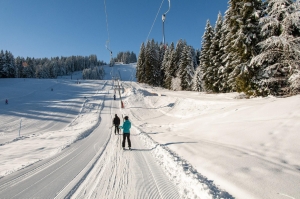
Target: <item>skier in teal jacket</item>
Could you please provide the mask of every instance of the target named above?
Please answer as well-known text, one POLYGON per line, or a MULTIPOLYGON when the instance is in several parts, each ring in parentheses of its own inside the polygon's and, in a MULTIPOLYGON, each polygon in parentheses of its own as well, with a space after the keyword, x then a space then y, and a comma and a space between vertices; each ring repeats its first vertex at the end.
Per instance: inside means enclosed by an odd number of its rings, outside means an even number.
POLYGON ((125 120, 122 126, 119 127, 122 129, 123 129, 123 137, 122 146, 124 150, 125 148, 125 141, 127 137, 128 145, 129 149, 131 149, 130 131, 131 126, 131 122, 129 120, 128 116, 125 116, 124 118, 125 120))

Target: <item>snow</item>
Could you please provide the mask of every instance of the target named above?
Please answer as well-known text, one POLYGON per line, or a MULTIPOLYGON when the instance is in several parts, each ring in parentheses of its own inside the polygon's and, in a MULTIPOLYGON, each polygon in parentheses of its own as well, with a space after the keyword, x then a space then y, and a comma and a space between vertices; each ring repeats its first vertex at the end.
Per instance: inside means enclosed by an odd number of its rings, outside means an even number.
MULTIPOLYGON (((287 98, 276 98, 271 96, 263 98, 244 99, 242 94, 235 93, 221 94, 211 94, 183 91, 172 91, 135 83, 135 65, 127 65, 123 64, 112 67, 105 66, 106 76, 104 81, 81 80, 81 73, 76 73, 69 77, 62 77, 58 79, 0 79, 0 114, 0 176, 4 176, 14 172, 60 152, 73 143, 89 135, 101 121, 99 109, 103 102, 90 97, 109 91, 103 89, 105 85, 111 84, 111 76, 121 76, 123 89, 122 98, 125 105, 124 109, 120 109, 124 115, 128 115, 134 127, 133 128, 142 145, 152 149, 151 153, 156 160, 158 165, 164 169, 165 173, 177 186, 183 198, 280 198, 300 198, 300 132, 300 95, 287 98), (5 99, 10 103, 5 106, 5 99), (21 137, 17 137, 20 129, 21 137)), ((110 153, 106 151, 106 158, 110 153)), ((83 186, 87 184, 88 177, 83 186)), ((110 149, 114 146, 106 146, 110 149)))

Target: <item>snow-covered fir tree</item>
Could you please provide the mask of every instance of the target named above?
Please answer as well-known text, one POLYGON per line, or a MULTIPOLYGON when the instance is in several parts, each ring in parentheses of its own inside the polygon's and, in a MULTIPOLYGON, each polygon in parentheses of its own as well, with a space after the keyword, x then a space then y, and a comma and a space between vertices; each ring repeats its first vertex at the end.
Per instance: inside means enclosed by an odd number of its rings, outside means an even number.
POLYGON ((192 90, 195 91, 201 92, 204 91, 204 88, 202 80, 203 79, 202 74, 202 70, 200 66, 199 65, 196 69, 193 79, 192 90))
POLYGON ((192 82, 195 71, 194 61, 194 57, 192 55, 192 47, 191 47, 186 44, 185 44, 182 51, 179 63, 178 77, 180 78, 180 85, 182 90, 192 90, 192 82))
POLYGON ((209 20, 207 20, 207 21, 204 34, 202 38, 202 45, 200 59, 200 66, 202 70, 202 75, 203 81, 205 88, 205 90, 210 91, 212 91, 212 89, 214 82, 213 70, 212 65, 212 61, 210 56, 211 54, 210 52, 212 44, 212 40, 214 36, 213 28, 211 25, 209 20))
POLYGON ((161 84, 162 87, 166 88, 165 81, 167 77, 168 76, 169 76, 168 66, 169 58, 169 54, 170 50, 167 44, 165 47, 164 45, 165 50, 163 59, 161 65, 161 69, 163 72, 163 76, 161 80, 162 81, 161 84))
POLYGON ((211 53, 209 55, 211 62, 211 70, 207 71, 207 73, 211 73, 208 75, 211 77, 209 87, 213 92, 219 92, 219 88, 220 84, 219 83, 220 81, 218 72, 222 65, 222 61, 221 58, 224 53, 222 50, 220 43, 221 41, 222 33, 223 19, 221 13, 219 13, 218 16, 215 27, 214 28, 214 32, 209 53, 211 53))
POLYGON ((171 67, 172 66, 171 62, 172 60, 172 56, 175 55, 174 50, 174 43, 172 42, 168 48, 166 50, 164 57, 163 64, 162 64, 164 71, 164 80, 163 78, 164 84, 164 88, 171 89, 172 79, 173 78, 172 73, 173 71, 171 67))
POLYGON ((178 72, 180 62, 181 54, 185 45, 186 45, 186 41, 184 41, 181 39, 177 42, 175 50, 173 52, 171 63, 170 67, 172 76, 175 77, 177 76, 177 70, 178 72))
POLYGON ((196 70, 199 64, 199 60, 200 52, 199 50, 195 50, 191 45, 190 48, 191 46, 192 59, 194 60, 192 60, 194 68, 194 72, 196 70))
POLYGON ((254 86, 250 80, 255 76, 256 72, 255 70, 251 70, 249 66, 252 58, 257 55, 258 49, 257 45, 260 40, 260 33, 259 20, 262 14, 263 9, 261 0, 254 0, 250 1, 244 0, 243 5, 240 11, 241 15, 240 29, 237 34, 240 36, 237 39, 240 43, 237 45, 239 50, 237 55, 238 55, 239 62, 237 66, 232 73, 231 76, 236 77, 235 81, 236 87, 237 92, 244 92, 249 95, 253 95, 254 86))
POLYGON ((177 75, 179 74, 178 71, 180 67, 180 62, 181 54, 185 45, 186 45, 186 41, 180 40, 177 42, 176 47, 172 54, 170 62, 170 67, 169 67, 171 75, 172 75, 172 79, 171 88, 173 90, 181 90, 181 86, 180 88, 181 82, 180 83, 181 78, 177 75))
POLYGON ((254 81, 257 85, 257 95, 282 95, 300 93, 300 44, 300 11, 299 1, 287 0, 266 0, 266 12, 264 17, 260 21, 262 32, 263 41, 259 43, 260 51, 259 55, 253 58, 251 62, 252 67, 258 70, 258 73, 254 81))
POLYGON ((218 72, 218 79, 214 86, 217 86, 219 90, 219 92, 220 92, 224 93, 229 92, 228 78, 228 74, 226 71, 226 62, 228 57, 225 53, 226 42, 226 38, 229 32, 229 31, 225 25, 224 20, 221 29, 221 36, 219 46, 220 44, 220 50, 218 54, 220 55, 221 64, 220 65, 217 74, 218 72))
POLYGON ((91 65, 91 67, 83 70, 83 79, 91 79, 98 80, 103 79, 104 73, 103 68, 101 67, 91 65))
POLYGON ((158 86, 163 86, 165 71, 163 67, 163 63, 165 52, 167 48, 167 44, 165 45, 162 43, 160 43, 159 48, 159 64, 158 62, 159 69, 158 84, 158 86))
POLYGON ((97 60, 97 55, 83 56, 57 57, 47 58, 38 58, 38 59, 27 57, 25 60, 23 57, 19 57, 15 58, 10 52, 6 51, 5 54, 2 49, 0 52, 0 69, 0 77, 8 77, 13 78, 13 77, 24 78, 55 78, 62 75, 69 75, 75 71, 79 71, 92 66, 97 66, 104 65, 105 63, 97 60), (5 73, 5 76, 1 75, 5 73))
POLYGON ((118 53, 116 58, 114 58, 114 61, 117 62, 123 62, 125 64, 133 63, 137 62, 137 58, 135 53, 131 51, 131 52, 129 51, 125 51, 127 52, 120 52, 118 53))
POLYGON ((162 60, 160 60, 160 48, 157 42, 154 41, 154 38, 151 43, 152 49, 151 51, 153 56, 152 69, 153 71, 152 76, 152 80, 150 85, 155 86, 159 86, 161 81, 161 64, 162 60))
POLYGON ((7 70, 5 65, 6 61, 5 55, 2 49, 0 52, 0 78, 8 77, 7 76, 7 70))
POLYGON ((24 58, 22 58, 18 56, 18 57, 15 58, 16 75, 17 78, 20 78, 22 73, 23 67, 23 65, 22 65, 24 61, 24 58))
POLYGON ((136 71, 136 75, 137 81, 141 83, 145 82, 144 76, 145 74, 145 57, 146 55, 145 46, 143 42, 140 48, 140 52, 138 58, 136 71))
POLYGON ((24 62, 23 65, 24 66, 23 71, 22 77, 25 78, 34 78, 35 76, 35 70, 36 66, 35 59, 33 58, 27 57, 24 62))
POLYGON ((3 52, 1 49, 0 56, 0 78, 12 78, 16 77, 16 70, 14 62, 14 57, 11 52, 7 51, 3 52))
POLYGON ((156 44, 153 38, 152 40, 147 42, 146 49, 145 68, 145 83, 150 84, 148 85, 156 86, 158 85, 160 81, 159 80, 160 69, 159 62, 159 48, 157 42, 156 44))
POLYGON ((256 46, 259 41, 259 34, 258 23, 262 8, 262 4, 261 0, 230 0, 228 10, 226 11, 224 24, 227 29, 228 33, 225 40, 224 48, 226 56, 225 60, 225 71, 227 74, 228 79, 227 80, 229 88, 227 89, 230 91, 246 91, 251 90, 250 81, 253 75, 249 73, 248 67, 251 59, 255 54, 256 46))

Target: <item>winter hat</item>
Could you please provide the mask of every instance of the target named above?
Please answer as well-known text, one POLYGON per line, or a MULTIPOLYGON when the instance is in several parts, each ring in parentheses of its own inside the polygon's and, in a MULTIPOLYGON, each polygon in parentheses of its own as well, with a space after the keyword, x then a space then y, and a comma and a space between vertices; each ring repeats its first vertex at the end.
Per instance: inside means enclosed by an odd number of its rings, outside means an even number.
POLYGON ((124 119, 127 120, 129 119, 128 116, 125 116, 124 119))

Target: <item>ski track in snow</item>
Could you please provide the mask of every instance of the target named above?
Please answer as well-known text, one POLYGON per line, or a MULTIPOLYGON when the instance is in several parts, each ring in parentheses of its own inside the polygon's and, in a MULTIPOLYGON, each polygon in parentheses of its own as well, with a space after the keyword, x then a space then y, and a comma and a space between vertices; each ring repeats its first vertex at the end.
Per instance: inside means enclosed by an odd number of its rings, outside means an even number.
POLYGON ((156 163, 151 154, 151 148, 146 148, 138 139, 139 135, 132 133, 131 137, 133 148, 130 152, 127 148, 124 152, 120 145, 122 135, 113 135, 108 144, 104 152, 101 156, 93 169, 85 180, 71 198, 141 198, 180 198, 177 189, 165 175, 156 163))
MULTIPOLYGON (((274 199, 295 198, 299 195, 295 186, 299 185, 299 159, 290 157, 296 153, 284 154, 289 139, 299 139, 293 134, 289 137, 283 137, 277 134, 287 127, 291 126, 290 118, 300 118, 298 112, 283 113, 282 117, 264 114, 260 117, 239 117, 238 112, 246 112, 254 106, 270 104, 279 100, 275 98, 261 99, 243 100, 232 100, 243 96, 231 94, 207 95, 200 93, 175 92, 159 89, 153 87, 132 82, 122 82, 122 98, 126 109, 120 109, 117 100, 113 107, 119 114, 129 115, 134 126, 131 136, 133 151, 122 150, 120 146, 121 136, 112 134, 104 146, 93 145, 96 154, 95 159, 84 172, 86 172, 66 198, 169 198, 234 199, 236 194, 240 198, 270 198, 274 199), (242 143, 233 142, 229 139, 239 139, 222 132, 218 137, 212 137, 219 125, 224 127, 237 125, 243 123, 243 131, 251 131, 253 124, 260 124, 267 129, 275 122, 279 122, 275 131, 268 133, 271 138, 266 139, 266 143, 248 146, 245 138, 241 139, 242 143), (207 165, 217 157, 219 165, 210 165, 210 172, 219 171, 218 175, 211 175, 233 192, 229 193, 210 179, 201 174, 201 170, 197 171, 192 163, 205 170, 207 165), (183 133, 189 125, 196 125, 200 122, 204 130, 212 130, 199 138, 197 132, 189 132, 188 137, 183 133), (172 132, 177 138, 186 140, 182 142, 169 141, 166 132, 172 132), (279 185, 283 178, 289 178, 292 183, 279 185), (180 156, 170 148, 180 151, 180 156), (179 144, 185 144, 182 152, 179 144), (228 164, 231 159, 235 164, 228 164), (233 179, 237 185, 231 184, 233 179), (262 187, 260 181, 266 183, 262 187), (264 193, 264 189, 272 193, 264 193), (183 157, 188 153, 187 160, 183 157), (200 117, 199 121, 193 117, 200 117), (236 113, 238 118, 234 121, 236 113), (158 138, 163 140, 154 141, 158 138), (241 162, 237 161, 237 156, 241 162)), ((55 110, 63 106, 67 107, 62 114, 50 113, 31 104, 28 106, 34 111, 19 110, 15 115, 9 114, 0 121, 0 146, 7 147, 12 144, 38 138, 48 139, 55 130, 68 132, 73 129, 80 133, 73 137, 58 150, 49 156, 62 152, 46 163, 6 184, 0 185, 0 190, 31 176, 68 155, 62 149, 90 135, 101 119, 91 119, 95 114, 87 120, 93 125, 84 130, 80 125, 84 120, 84 115, 88 114, 99 108, 93 102, 93 96, 108 92, 104 89, 111 81, 99 81, 102 83, 87 83, 77 88, 85 88, 76 100, 70 101, 61 96, 73 95, 72 90, 64 94, 64 86, 70 84, 70 80, 51 80, 41 87, 40 80, 29 80, 33 86, 31 92, 27 91, 21 81, 14 83, 19 85, 20 92, 6 93, 10 101, 23 106, 22 99, 26 102, 40 95, 49 93, 50 88, 55 88, 51 95, 57 93, 59 101, 52 97, 48 108, 55 110), (20 124, 19 117, 23 117, 22 137, 15 138, 20 124)), ((110 75, 119 75, 118 65, 110 69, 110 75)), ((41 98, 35 101, 47 108, 45 99, 41 98)), ((28 165, 23 165, 19 170, 34 163, 28 161, 28 165)), ((103 114, 114 115, 111 108, 111 112, 103 114)), ((248 115, 256 114, 256 112, 249 112, 248 115)), ((7 111, 13 111, 7 106, 7 111)), ((293 132, 293 127, 287 129, 293 132)), ((9 172, 13 172, 19 169, 14 169, 9 172)), ((187 130, 191 131, 190 126, 187 130)))
MULTIPOLYGON (((144 88, 137 84, 130 85, 125 83, 125 87, 132 88, 124 94, 127 107, 127 111, 143 135, 154 137, 163 138, 166 132, 177 129, 179 138, 183 138, 191 141, 191 145, 194 143, 200 143, 192 147, 187 146, 187 150, 198 151, 199 156, 193 156, 192 160, 200 165, 206 165, 207 160, 216 158, 220 159, 217 164, 211 164, 210 170, 214 170, 219 172, 223 170, 225 179, 219 177, 218 181, 228 186, 232 192, 240 198, 261 198, 262 194, 266 198, 281 198, 275 190, 288 190, 291 195, 295 195, 295 188, 299 182, 299 167, 283 161, 286 154, 281 153, 266 156, 263 152, 242 143, 237 144, 228 142, 220 142, 218 138, 232 138, 232 136, 225 137, 218 137, 214 141, 209 137, 205 139, 198 138, 196 133, 194 138, 186 137, 184 131, 192 129, 187 125, 190 123, 189 119, 200 115, 199 120, 204 130, 214 128, 214 126, 205 127, 204 121, 215 121, 229 129, 236 126, 240 123, 244 123, 244 129, 250 129, 256 126, 250 124, 258 120, 266 126, 273 123, 277 120, 281 122, 278 128, 284 128, 290 125, 290 120, 288 118, 299 118, 298 112, 291 112, 287 119, 284 115, 280 118, 274 118, 270 117, 266 118, 240 117, 235 121, 231 119, 227 122, 222 119, 235 114, 238 111, 243 111, 254 110, 251 106, 244 105, 252 101, 248 100, 243 100, 232 102, 232 98, 225 99, 219 98, 223 101, 218 102, 218 97, 214 101, 206 100, 197 101, 193 99, 186 98, 178 92, 164 91, 164 95, 160 94, 160 91, 155 88, 145 85, 144 88), (290 186, 280 186, 279 182, 284 178, 286 182, 289 175, 292 175, 289 180, 297 183, 290 186), (233 183, 239 184, 242 189, 237 190, 232 182, 231 178, 236 180, 233 183), (262 180, 265 186, 254 186, 262 180), (264 187, 268 190, 274 190, 265 195, 264 187), (276 183, 276 187, 271 180, 272 177, 276 183), (271 168, 264 171, 264 167, 271 168), (189 107, 185 104, 190 101, 189 107), (173 114, 177 112, 181 115, 173 114), (232 159, 232 164, 228 162, 232 159), (271 176, 262 178, 261 176, 271 176), (275 155, 279 158, 273 158, 275 155), (246 180, 250 178, 253 181, 246 180), (195 160, 200 157, 199 161, 195 160)), ((223 190, 211 180, 199 173, 191 164, 169 149, 166 145, 190 143, 186 141, 182 142, 168 142, 162 145, 154 141, 150 141, 151 145, 157 145, 156 150, 153 151, 154 155, 170 176, 174 178, 178 177, 181 183, 181 193, 192 193, 188 198, 192 198, 196 195, 205 198, 232 198, 236 197, 223 190), (208 195, 203 195, 199 192, 199 186, 207 190, 208 195), (178 165, 173 167, 172 164, 164 164, 169 159, 165 156, 169 156, 173 164, 178 165), (198 179, 187 186, 186 179, 198 179), (180 172, 185 174, 179 178, 180 172), (193 189, 196 184, 198 184, 197 188, 193 189), (166 150, 157 149, 162 148, 166 150)), ((265 100, 253 99, 252 105, 258 106, 266 104, 265 100)), ((272 140, 277 148, 281 145, 283 137, 279 140, 275 134, 272 140)), ((266 151, 271 154, 273 148, 267 147, 266 151)), ((193 119, 191 125, 197 125, 193 119)), ((277 101, 270 98, 270 101, 277 101)))

